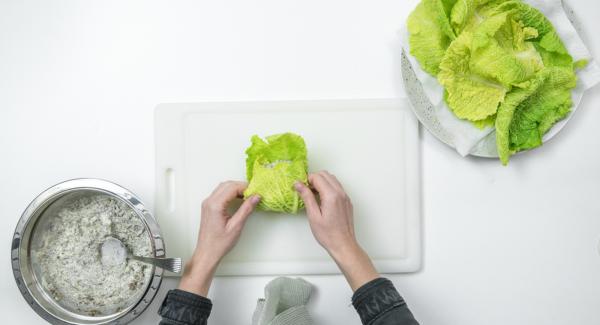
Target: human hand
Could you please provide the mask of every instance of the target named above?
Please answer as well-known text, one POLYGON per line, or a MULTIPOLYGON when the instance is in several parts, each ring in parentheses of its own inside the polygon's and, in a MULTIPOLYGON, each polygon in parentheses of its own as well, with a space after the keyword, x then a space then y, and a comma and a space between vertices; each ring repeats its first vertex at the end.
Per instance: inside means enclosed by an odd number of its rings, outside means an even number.
POLYGON ((309 175, 308 180, 318 193, 320 198, 320 205, 310 188, 300 182, 295 183, 295 187, 304 201, 311 230, 315 238, 326 250, 338 265, 346 277, 351 287, 354 291, 364 284, 379 276, 366 252, 361 248, 355 236, 353 220, 353 206, 343 187, 336 177, 326 171, 322 171, 309 175))
POLYGON ((347 248, 357 244, 354 231, 353 218, 353 207, 350 199, 339 182, 336 177, 325 171, 310 174, 308 178, 310 183, 318 193, 320 197, 321 204, 319 204, 311 189, 300 182, 296 183, 295 187, 305 203, 306 210, 312 232, 315 238, 319 243, 323 247, 332 255, 337 255, 347 248))
POLYGON ((245 182, 228 181, 220 184, 202 204, 200 229, 196 247, 192 258, 187 264, 180 283, 179 289, 206 296, 216 269, 221 260, 236 244, 246 221, 260 200, 259 196, 253 196, 243 202, 237 211, 231 217, 227 210, 228 205, 237 197, 242 197, 244 189, 248 186, 245 182))

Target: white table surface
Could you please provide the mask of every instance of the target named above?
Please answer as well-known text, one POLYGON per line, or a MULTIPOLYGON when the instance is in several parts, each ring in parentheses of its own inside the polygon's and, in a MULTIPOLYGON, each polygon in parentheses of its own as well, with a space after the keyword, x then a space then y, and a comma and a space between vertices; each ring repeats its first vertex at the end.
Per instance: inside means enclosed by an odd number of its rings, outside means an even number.
MULTIPOLYGON (((44 324, 19 295, 9 265, 9 245, 16 222, 29 201, 49 185, 73 177, 96 177, 112 180, 138 193, 149 206, 153 205, 154 181, 153 107, 158 103, 210 100, 248 100, 401 97, 398 30, 416 1, 320 0, 120 1, 0 1, 0 233, 5 249, 0 250, 0 310, 5 323, 44 324)), ((576 115, 558 137, 535 152, 514 157, 507 168, 492 160, 463 158, 422 131, 424 250, 424 267, 418 274, 389 275, 422 324, 448 325, 539 324, 600 324, 600 263, 600 138, 598 131, 600 90, 598 86, 586 95, 576 115)), ((210 324, 249 324, 256 300, 271 277, 216 278, 210 294, 215 304, 210 324)), ((358 318, 349 303, 351 292, 341 276, 306 276, 316 289, 309 307, 318 324, 359 324, 358 318)), ((589 0, 570 0, 586 32, 584 36, 594 54, 600 54, 600 43, 595 33, 600 27, 600 2, 589 0)), ((176 286, 176 280, 166 280, 154 304, 135 324, 158 323, 156 311, 166 291, 176 286)))

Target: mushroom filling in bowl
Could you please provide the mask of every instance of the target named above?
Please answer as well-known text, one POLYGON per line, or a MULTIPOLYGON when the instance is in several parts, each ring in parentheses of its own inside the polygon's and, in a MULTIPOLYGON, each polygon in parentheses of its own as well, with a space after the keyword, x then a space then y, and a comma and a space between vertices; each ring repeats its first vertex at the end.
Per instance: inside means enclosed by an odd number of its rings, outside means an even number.
POLYGON ((69 311, 94 317, 118 313, 132 306, 145 292, 153 272, 153 266, 127 258, 120 263, 103 263, 100 247, 107 238, 117 238, 124 244, 128 251, 137 256, 152 256, 152 246, 149 234, 143 221, 127 203, 109 195, 98 193, 61 198, 64 202, 52 205, 44 212, 44 216, 34 227, 31 245, 31 264, 37 279, 44 290, 56 304, 69 311))

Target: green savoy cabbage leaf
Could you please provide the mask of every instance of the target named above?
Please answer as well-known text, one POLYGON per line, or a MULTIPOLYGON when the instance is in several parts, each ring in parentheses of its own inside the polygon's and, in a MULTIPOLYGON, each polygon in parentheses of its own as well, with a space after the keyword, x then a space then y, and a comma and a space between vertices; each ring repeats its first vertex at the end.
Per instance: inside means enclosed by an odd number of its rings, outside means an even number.
POLYGON ((409 17, 407 24, 410 35, 409 41, 411 53, 425 71, 436 77, 444 89, 444 99, 448 107, 458 118, 470 121, 478 128, 495 126, 498 152, 502 162, 506 164, 510 156, 516 152, 533 148, 542 144, 542 137, 557 121, 565 117, 570 111, 572 103, 570 96, 576 82, 575 70, 585 63, 574 62, 550 21, 538 10, 519 0, 422 0, 409 17))
POLYGON ((541 145, 543 135, 559 120, 565 117, 570 111, 572 104, 571 91, 576 85, 576 76, 571 68, 553 67, 544 70, 528 83, 526 87, 518 89, 508 94, 505 100, 499 108, 495 124, 496 130, 496 139, 498 152, 501 162, 506 165, 511 155, 519 151, 534 148, 541 145))
POLYGON ((439 71, 439 65, 449 44, 456 38, 449 21, 449 12, 455 0, 423 0, 410 15, 408 18, 407 25, 409 33, 410 53, 418 59, 423 70, 435 76, 439 71))
POLYGON ((447 53, 440 65, 440 72, 438 75, 438 81, 445 87, 446 93, 445 99, 449 107, 458 118, 474 121, 482 120, 496 113, 497 107, 504 97, 507 90, 501 85, 472 73, 470 69, 470 62, 472 34, 468 32, 464 32, 454 41, 448 49, 447 53))
POLYGON ((254 195, 258 195, 262 198, 258 206, 261 210, 291 213, 296 213, 305 206, 303 202, 293 187, 296 181, 307 183, 307 172, 308 166, 306 145, 302 137, 292 133, 285 133, 268 136, 264 140, 254 134, 251 140, 252 145, 246 149, 246 175, 249 183, 247 188, 244 192, 244 199, 254 195))

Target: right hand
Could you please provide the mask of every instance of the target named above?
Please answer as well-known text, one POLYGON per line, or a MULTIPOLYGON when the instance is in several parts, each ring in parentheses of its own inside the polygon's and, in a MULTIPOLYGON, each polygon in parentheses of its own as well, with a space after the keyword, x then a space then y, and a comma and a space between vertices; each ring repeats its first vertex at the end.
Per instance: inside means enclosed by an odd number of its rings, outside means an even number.
POLYGON ((295 188, 304 201, 310 226, 314 236, 319 243, 332 257, 345 275, 351 287, 354 291, 364 284, 379 276, 366 252, 361 248, 355 237, 353 219, 353 207, 350 199, 336 177, 326 171, 317 172, 308 176, 309 182, 318 193, 321 201, 320 205, 310 188, 300 182, 295 183, 295 188))
POLYGON ((310 183, 318 193, 320 197, 320 206, 312 190, 300 182, 296 183, 295 187, 305 203, 306 210, 312 232, 319 244, 327 250, 332 255, 337 255, 342 253, 342 251, 357 244, 354 231, 353 218, 353 206, 350 199, 337 179, 337 178, 326 171, 310 174, 308 178, 310 183))

